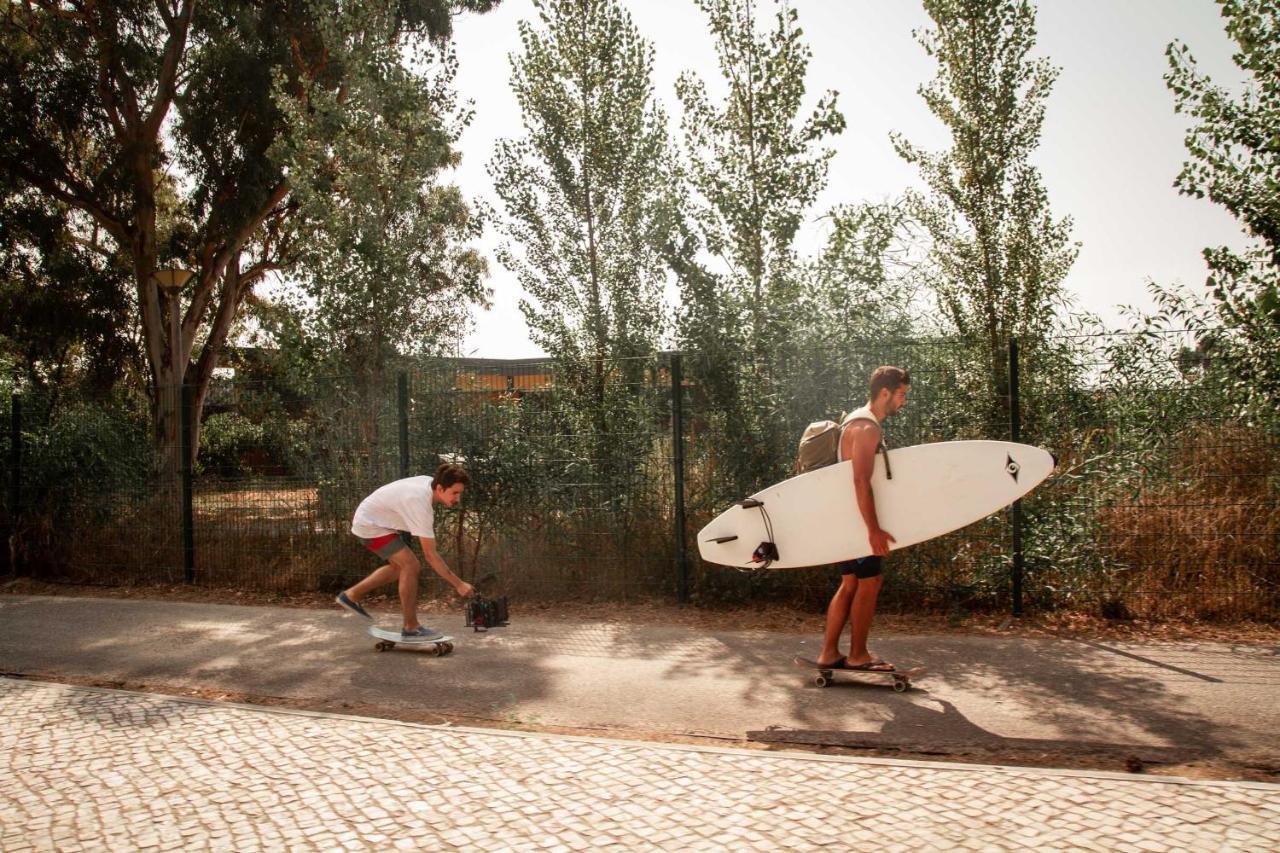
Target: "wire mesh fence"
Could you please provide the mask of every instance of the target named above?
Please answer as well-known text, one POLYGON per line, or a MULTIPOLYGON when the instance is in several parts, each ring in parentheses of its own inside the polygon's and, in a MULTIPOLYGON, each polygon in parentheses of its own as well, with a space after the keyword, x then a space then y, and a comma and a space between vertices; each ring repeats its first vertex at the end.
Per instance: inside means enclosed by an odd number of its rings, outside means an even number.
POLYGON ((1243 411, 1233 389, 1235 367, 1229 359, 1206 358, 1184 334, 1088 336, 1067 341, 1037 373, 1054 379, 1032 396, 1037 420, 1035 439, 1055 442, 1060 451, 1059 473, 1034 495, 1028 520, 1028 592, 1040 606, 1092 606, 1108 616, 1175 616, 1274 619, 1280 614, 1280 424, 1276 411, 1243 411))
POLYGON ((905 366, 913 376, 908 406, 885 425, 889 447, 944 440, 1018 437, 1056 452, 1060 470, 1019 506, 953 533, 892 554, 881 606, 904 611, 1074 608, 1115 616, 1274 619, 1280 614, 1280 435, 1273 415, 1242 418, 1222 378, 1232 367, 1200 359, 1181 335, 1114 335, 1021 343, 1017 370, 1011 374, 1007 343, 982 348, 956 340, 859 340, 753 358, 691 353, 568 364, 547 360, 432 359, 396 365, 376 375, 298 376, 266 369, 240 370, 211 387, 184 454, 181 429, 157 430, 156 408, 194 411, 192 391, 95 399, 25 393, 0 401, 6 425, 3 519, 8 573, 93 582, 180 582, 274 590, 336 590, 378 565, 348 531, 356 504, 384 482, 433 471, 439 461, 462 461, 474 478, 460 507, 437 512, 438 547, 459 575, 495 593, 555 600, 681 598, 702 604, 783 601, 814 608, 825 603, 837 581, 831 567, 743 573, 698 560, 694 533, 731 503, 789 475, 803 426, 862 404, 868 375, 879 363, 905 366))

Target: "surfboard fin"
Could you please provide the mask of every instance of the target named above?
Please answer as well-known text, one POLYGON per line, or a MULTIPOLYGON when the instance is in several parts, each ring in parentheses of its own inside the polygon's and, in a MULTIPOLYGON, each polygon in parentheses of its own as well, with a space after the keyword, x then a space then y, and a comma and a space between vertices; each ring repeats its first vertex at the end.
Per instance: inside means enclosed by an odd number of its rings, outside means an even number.
POLYGON ((752 498, 748 498, 738 502, 740 507, 747 509, 761 507, 765 504, 763 502, 752 498))
POLYGON ((707 541, 717 544, 723 544, 727 542, 736 541, 739 537, 736 535, 731 535, 727 536, 714 537, 707 541))

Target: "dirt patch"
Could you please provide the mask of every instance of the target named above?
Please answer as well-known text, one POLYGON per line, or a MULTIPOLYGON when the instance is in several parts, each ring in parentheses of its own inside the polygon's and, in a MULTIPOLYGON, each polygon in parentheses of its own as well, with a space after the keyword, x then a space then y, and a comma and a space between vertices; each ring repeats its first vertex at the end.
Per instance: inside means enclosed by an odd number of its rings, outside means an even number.
MULTIPOLYGON (((1280 624, 1252 622, 1170 622, 1150 620, 1115 621, 1079 613, 1048 613, 1015 618, 1002 614, 973 614, 960 619, 943 615, 913 615, 881 614, 876 617, 875 631, 886 634, 941 634, 1035 638, 1068 638, 1140 642, 1145 641, 1216 642, 1244 645, 1274 645, 1280 642, 1280 624)), ((707 631, 758 631, 787 633, 822 632, 823 615, 777 604, 734 608, 685 607, 663 600, 622 602, 586 601, 559 602, 522 600, 510 602, 514 619, 523 614, 548 619, 689 627, 707 631)), ((326 592, 278 592, 180 584, 100 585, 54 583, 18 577, 0 586, 2 594, 113 598, 314 609, 333 608, 333 595, 326 592)), ((419 609, 426 614, 455 613, 460 609, 460 601, 452 596, 420 600, 419 609)), ((392 610, 398 607, 394 592, 372 595, 369 601, 375 609, 392 610)))

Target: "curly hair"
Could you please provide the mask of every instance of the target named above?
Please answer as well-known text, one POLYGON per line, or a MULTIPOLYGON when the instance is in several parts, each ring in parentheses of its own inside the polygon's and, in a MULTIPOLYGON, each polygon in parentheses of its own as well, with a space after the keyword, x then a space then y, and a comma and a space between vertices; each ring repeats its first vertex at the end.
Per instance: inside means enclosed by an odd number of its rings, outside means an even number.
POLYGON ((459 483, 465 486, 470 485, 471 479, 470 475, 461 465, 454 463, 443 463, 437 468, 433 480, 434 487, 446 490, 459 483))
POLYGON ((880 366, 872 373, 869 382, 869 399, 875 401, 881 389, 886 389, 892 394, 901 386, 905 385, 909 386, 911 382, 909 374, 905 369, 893 366, 880 366))

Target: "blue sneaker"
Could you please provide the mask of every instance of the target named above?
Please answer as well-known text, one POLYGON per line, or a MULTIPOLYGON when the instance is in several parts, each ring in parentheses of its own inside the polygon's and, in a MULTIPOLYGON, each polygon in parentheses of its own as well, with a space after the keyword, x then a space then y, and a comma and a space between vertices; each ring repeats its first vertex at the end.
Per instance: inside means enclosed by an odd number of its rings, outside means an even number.
POLYGON ((369 620, 373 622, 373 617, 357 602, 351 599, 344 591, 336 597, 335 602, 342 607, 350 612, 369 620))
POLYGON ((440 639, 445 635, 441 632, 426 626, 420 626, 413 631, 402 631, 401 634, 402 639, 411 640, 427 641, 440 639))

